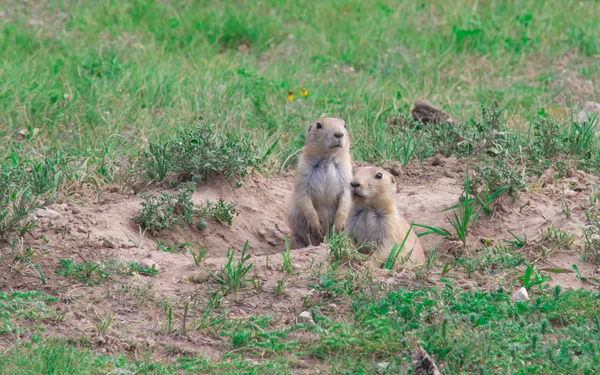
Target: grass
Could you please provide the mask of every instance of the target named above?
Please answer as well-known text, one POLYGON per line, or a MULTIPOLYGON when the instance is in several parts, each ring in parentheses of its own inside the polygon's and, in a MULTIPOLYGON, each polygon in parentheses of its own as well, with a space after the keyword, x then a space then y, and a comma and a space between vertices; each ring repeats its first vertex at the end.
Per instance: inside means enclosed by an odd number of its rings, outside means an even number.
MULTIPOLYGON (((465 184, 466 197, 448 223, 454 231, 423 224, 413 224, 446 238, 454 236, 464 244, 480 210, 491 216, 504 194, 514 198, 548 167, 556 170, 556 178, 567 176, 573 168, 600 174, 600 143, 595 133, 599 118, 577 123, 577 110, 600 83, 600 3, 503 0, 443 2, 391 1, 219 1, 215 2, 130 0, 119 2, 75 1, 33 2, 25 7, 11 0, 2 8, 0 38, 0 235, 2 270, 53 289, 56 278, 83 283, 99 297, 117 276, 154 271, 108 261, 61 259, 54 273, 41 258, 46 253, 24 243, 38 223, 32 213, 59 198, 71 197, 85 186, 99 192, 105 184, 117 184, 121 192, 142 182, 178 188, 175 192, 145 197, 139 214, 140 236, 129 241, 141 249, 146 228, 153 234, 180 225, 205 231, 209 220, 232 226, 236 206, 221 200, 198 206, 190 200, 194 187, 222 175, 239 188, 252 170, 271 175, 294 167, 307 125, 320 115, 343 117, 349 125, 354 160, 407 165, 437 154, 469 158, 472 172, 465 184), (460 120, 427 127, 408 117, 413 103, 426 97, 460 120)), ((523 253, 543 258, 555 250, 575 248, 573 235, 551 225, 537 239, 510 231, 511 240, 495 243, 485 238, 483 248, 448 257, 433 252, 417 280, 419 288, 399 287, 384 291, 372 280, 349 271, 363 258, 342 234, 328 237, 328 266, 314 270, 305 303, 316 324, 281 324, 269 316, 229 315, 227 294, 236 296, 251 279, 257 291, 283 300, 297 293, 295 280, 303 275, 292 267, 290 251, 284 252, 281 280, 265 289, 259 275, 249 279, 253 264, 245 246, 239 259, 231 250, 224 268, 210 274, 219 288, 181 303, 166 303, 156 336, 185 336, 200 332, 226 349, 221 361, 175 352, 157 362, 134 346, 130 354, 102 355, 92 350, 94 343, 54 337, 54 329, 62 316, 54 306, 56 298, 37 291, 0 291, 0 367, 5 374, 79 373, 293 373, 302 361, 330 373, 374 373, 387 361, 386 373, 408 372, 411 338, 417 337, 428 352, 443 364, 443 373, 593 373, 598 362, 599 296, 594 292, 548 289, 546 273, 565 270, 535 268, 523 253), (438 289, 423 286, 443 259, 442 275, 492 276, 511 270, 522 285, 533 288, 531 302, 510 303, 510 291, 461 290, 448 279, 438 289), (333 302, 345 308, 328 314, 326 306, 333 302)), ((593 192, 586 214, 582 258, 599 263, 600 226, 593 192)), ((119 326, 110 313, 94 322, 97 333, 110 336, 119 326)), ((195 265, 202 266, 207 251, 201 244, 188 250, 195 265)), ((561 199, 565 220, 577 214, 579 207, 567 203, 561 199)), ((145 286, 137 286, 136 298, 145 300, 145 286)), ((579 279, 596 283, 595 277, 582 275, 574 268, 579 279)), ((392 267, 398 253, 391 251, 388 266, 392 267)))
MULTIPOLYGON (((510 302, 510 295, 502 289, 490 292, 458 290, 448 281, 445 287, 408 290, 403 288, 375 295, 358 293, 347 319, 313 310, 315 325, 297 324, 282 328, 276 326, 270 316, 256 316, 220 321, 219 332, 233 350, 221 360, 211 361, 202 357, 181 355, 168 362, 130 361, 121 355, 107 356, 94 353, 85 348, 54 339, 37 339, 16 344, 13 348, 0 353, 0 360, 4 373, 100 373, 104 373, 119 368, 151 374, 192 373, 207 371, 214 373, 230 373, 237 370, 246 373, 290 373, 295 363, 289 355, 308 360, 312 358, 323 360, 320 366, 332 373, 372 373, 381 362, 389 363, 389 373, 404 373, 410 369, 411 338, 416 336, 431 356, 444 363, 444 374, 506 372, 518 368, 524 373, 551 374, 572 371, 579 373, 593 373, 598 359, 598 342, 593 338, 597 336, 600 295, 596 292, 577 290, 563 291, 558 287, 537 295, 529 302, 510 302), (297 340, 298 335, 310 332, 309 339, 297 340), (264 358, 259 362, 252 362, 248 358, 264 358)), ((100 329, 109 329, 105 319, 100 329)))

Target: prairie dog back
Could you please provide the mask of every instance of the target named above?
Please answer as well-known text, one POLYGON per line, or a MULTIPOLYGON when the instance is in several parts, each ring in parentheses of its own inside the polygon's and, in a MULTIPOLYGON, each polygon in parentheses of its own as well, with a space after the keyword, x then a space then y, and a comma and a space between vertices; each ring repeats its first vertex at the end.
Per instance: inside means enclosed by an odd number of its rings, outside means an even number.
POLYGON ((350 181, 352 177, 351 155, 349 150, 350 141, 344 120, 336 118, 320 118, 309 126, 306 135, 306 141, 301 154, 296 172, 293 196, 288 209, 288 222, 291 229, 292 247, 297 248, 321 244, 323 237, 335 225, 336 230, 342 230, 346 220, 351 201, 350 194, 350 181))

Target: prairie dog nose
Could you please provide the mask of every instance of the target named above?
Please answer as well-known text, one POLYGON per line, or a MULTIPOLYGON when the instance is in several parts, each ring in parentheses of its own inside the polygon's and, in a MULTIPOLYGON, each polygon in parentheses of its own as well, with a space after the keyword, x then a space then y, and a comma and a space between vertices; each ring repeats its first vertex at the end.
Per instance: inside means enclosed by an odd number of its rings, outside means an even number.
POLYGON ((358 182, 352 181, 351 184, 351 186, 355 188, 360 186, 360 183, 358 182))
POLYGON ((343 132, 336 132, 335 134, 334 132, 334 136, 337 138, 342 138, 344 136, 343 132))

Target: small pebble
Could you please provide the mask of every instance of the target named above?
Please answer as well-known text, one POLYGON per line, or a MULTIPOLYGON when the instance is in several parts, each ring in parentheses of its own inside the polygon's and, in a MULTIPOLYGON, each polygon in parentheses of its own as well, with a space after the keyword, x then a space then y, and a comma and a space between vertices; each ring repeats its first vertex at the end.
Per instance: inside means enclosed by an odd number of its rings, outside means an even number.
POLYGON ((391 365, 387 362, 379 362, 378 364, 377 362, 377 367, 378 373, 382 373, 386 371, 389 367, 391 365))
POLYGON ((314 324, 314 321, 312 315, 309 311, 305 311, 301 313, 300 313, 298 317, 298 321, 302 323, 313 324, 314 324))
POLYGON ((104 247, 113 249, 116 248, 115 244, 111 241, 107 239, 104 239, 103 241, 103 245, 104 247))
POLYGON ((138 266, 141 268, 152 269, 154 265, 154 269, 157 271, 159 270, 159 266, 154 261, 149 258, 144 258, 138 262, 138 266))
POLYGON ((90 229, 88 228, 82 227, 78 227, 77 230, 78 232, 83 233, 85 234, 90 233, 90 229))
POLYGON ((530 299, 527 292, 527 289, 523 287, 522 286, 519 290, 512 295, 511 300, 512 302, 519 301, 525 301, 530 299))
POLYGON ((57 218, 61 216, 59 213, 53 210, 45 208, 46 209, 43 208, 36 210, 35 215, 39 217, 44 217, 57 218))
POLYGON ((71 210, 72 213, 77 215, 78 214, 82 213, 81 212, 81 209, 77 207, 73 207, 71 210))

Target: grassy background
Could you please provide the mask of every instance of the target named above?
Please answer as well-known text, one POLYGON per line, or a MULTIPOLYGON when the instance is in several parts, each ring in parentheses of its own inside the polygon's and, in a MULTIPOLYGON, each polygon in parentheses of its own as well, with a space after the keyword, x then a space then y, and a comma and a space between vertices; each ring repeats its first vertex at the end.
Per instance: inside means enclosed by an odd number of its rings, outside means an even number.
MULTIPOLYGON (((457 134, 470 134, 476 143, 497 142, 506 151, 485 166, 507 174, 484 182, 505 181, 519 174, 499 167, 513 166, 510 156, 518 146, 528 145, 525 159, 535 174, 567 155, 587 159, 579 165, 600 171, 599 142, 594 132, 581 137, 580 129, 564 123, 533 119, 541 112, 564 116, 587 100, 599 101, 594 90, 600 82, 600 1, 355 1, 116 1, 66 0, 26 2, 7 0, 0 11, 0 193, 13 197, 0 196, 0 217, 21 198, 17 192, 25 185, 34 196, 53 195, 60 181, 80 184, 124 181, 130 171, 118 171, 123 157, 134 156, 150 142, 168 141, 201 120, 212 124, 216 130, 253 136, 261 156, 279 138, 270 160, 275 167, 302 146, 304 128, 318 115, 338 116, 347 120, 354 140, 353 153, 356 158, 377 162, 415 157, 404 141, 415 140, 410 129, 397 131, 394 119, 408 114, 415 101, 425 97, 463 119, 480 117, 480 106, 504 108, 501 125, 523 132, 504 140, 488 139, 494 121, 465 122, 453 130, 441 127, 423 136, 425 154, 447 149, 448 153, 468 154, 467 146, 457 146, 457 134), (294 101, 288 100, 288 90, 294 90, 294 101), (303 87, 310 92, 305 98, 299 94, 303 87)), ((548 290, 530 304, 510 304, 504 292, 463 292, 449 284, 444 289, 402 290, 371 295, 348 280, 335 280, 344 287, 350 313, 333 320, 315 313, 316 326, 277 330, 269 325, 269 317, 252 317, 252 322, 225 320, 219 333, 235 351, 221 362, 181 356, 162 363, 149 359, 97 355, 88 339, 76 344, 44 336, 44 325, 59 321, 54 297, 36 292, 0 293, 0 338, 17 337, 0 356, 0 373, 101 373, 124 367, 136 373, 172 373, 178 371, 211 371, 217 373, 290 373, 297 358, 314 360, 338 373, 373 373, 378 362, 389 362, 388 373, 407 371, 410 348, 406 336, 422 336, 425 348, 443 362, 448 373, 562 373, 574 370, 591 374, 598 359, 598 293, 548 290), (298 342, 292 333, 308 328, 315 340, 298 342), (266 359, 257 366, 243 360, 246 354, 266 359)), ((521 180, 511 183, 517 189, 523 187, 521 180)))
POLYGON ((599 82, 600 5, 599 1, 455 1, 379 1, 373 2, 351 1, 66 1, 8 2, 1 17, 4 29, 0 35, 0 136, 9 142, 20 129, 27 129, 26 143, 13 143, 1 149, 3 157, 14 148, 26 148, 26 152, 56 150, 79 156, 100 158, 138 151, 145 141, 170 138, 175 130, 193 125, 199 118, 231 131, 251 130, 264 148, 271 144, 279 134, 284 138, 276 151, 279 161, 301 146, 300 135, 309 122, 321 114, 346 118, 356 139, 370 135, 385 137, 388 117, 407 113, 416 100, 426 97, 460 117, 477 116, 480 105, 505 107, 508 116, 530 119, 541 108, 565 107, 594 99, 589 85, 599 82), (295 101, 288 102, 287 90, 295 91, 295 101), (310 90, 307 98, 299 96, 301 87, 310 90))

